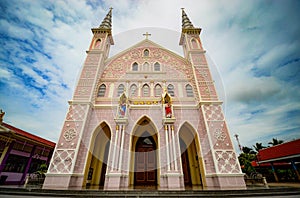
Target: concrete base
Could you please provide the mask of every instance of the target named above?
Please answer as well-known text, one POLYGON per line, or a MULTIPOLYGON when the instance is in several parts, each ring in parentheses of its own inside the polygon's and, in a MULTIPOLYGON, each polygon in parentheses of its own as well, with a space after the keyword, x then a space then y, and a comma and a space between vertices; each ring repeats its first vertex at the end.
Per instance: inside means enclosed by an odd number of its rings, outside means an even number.
POLYGON ((209 190, 222 190, 233 189, 237 190, 242 189, 246 189, 246 185, 244 179, 244 174, 215 174, 213 175, 207 175, 206 178, 206 185, 208 186, 204 187, 209 190))
POLYGON ((66 175, 50 174, 46 174, 46 175, 42 189, 61 189, 65 190, 69 189, 70 179, 71 181, 71 175, 66 175))
POLYGON ((121 180, 121 175, 122 177, 121 173, 108 173, 106 176, 105 181, 104 190, 120 190, 121 188, 120 182, 121 180))
POLYGON ((182 190, 186 189, 184 187, 183 178, 182 180, 183 176, 184 175, 177 173, 168 173, 166 174, 167 178, 167 189, 165 190, 182 190))

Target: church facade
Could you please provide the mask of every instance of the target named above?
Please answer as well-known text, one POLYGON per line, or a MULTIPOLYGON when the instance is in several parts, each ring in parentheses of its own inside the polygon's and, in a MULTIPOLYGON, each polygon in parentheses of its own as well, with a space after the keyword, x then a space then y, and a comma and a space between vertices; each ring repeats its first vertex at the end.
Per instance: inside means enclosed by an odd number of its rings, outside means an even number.
POLYGON ((126 190, 140 188, 151 188, 161 190, 207 189, 245 189, 245 183, 221 107, 222 102, 218 98, 214 84, 200 39, 201 28, 195 28, 183 9, 182 12, 182 31, 179 43, 183 48, 184 53, 183 57, 151 41, 146 32, 146 38, 135 45, 109 58, 110 46, 114 44, 111 28, 112 9, 110 10, 99 27, 92 29, 93 37, 72 99, 69 103, 69 109, 44 182, 43 189, 58 189, 98 187, 107 190, 126 190))

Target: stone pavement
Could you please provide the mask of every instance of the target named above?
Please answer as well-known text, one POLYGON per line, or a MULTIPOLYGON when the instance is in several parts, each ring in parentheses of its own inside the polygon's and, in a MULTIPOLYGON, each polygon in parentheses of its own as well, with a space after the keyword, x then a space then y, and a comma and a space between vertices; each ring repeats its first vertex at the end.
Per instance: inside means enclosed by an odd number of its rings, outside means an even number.
POLYGON ((170 191, 148 190, 138 190, 138 189, 126 191, 114 191, 92 190, 83 189, 83 190, 47 190, 32 186, 28 186, 25 188, 21 186, 0 186, 0 197, 55 197, 144 197, 142 198, 151 197, 216 197, 280 197, 300 197, 300 183, 269 183, 269 188, 265 188, 264 186, 252 186, 246 190, 204 190, 194 191, 190 190, 182 191, 170 191))

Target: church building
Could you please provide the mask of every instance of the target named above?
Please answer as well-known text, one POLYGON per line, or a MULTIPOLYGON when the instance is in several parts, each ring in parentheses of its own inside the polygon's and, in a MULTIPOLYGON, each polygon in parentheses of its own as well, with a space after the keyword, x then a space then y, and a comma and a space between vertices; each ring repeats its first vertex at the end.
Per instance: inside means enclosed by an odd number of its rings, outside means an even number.
POLYGON ((209 189, 245 189, 245 183, 224 116, 211 73, 200 38, 201 28, 195 28, 182 8, 182 28, 179 44, 183 48, 184 56, 179 55, 151 41, 147 32, 145 38, 133 46, 109 58, 110 47, 115 44, 112 33, 112 8, 110 10, 98 28, 92 28, 93 35, 72 100, 69 101, 69 108, 45 178, 43 189, 97 188, 107 190, 153 189, 162 190, 209 189))

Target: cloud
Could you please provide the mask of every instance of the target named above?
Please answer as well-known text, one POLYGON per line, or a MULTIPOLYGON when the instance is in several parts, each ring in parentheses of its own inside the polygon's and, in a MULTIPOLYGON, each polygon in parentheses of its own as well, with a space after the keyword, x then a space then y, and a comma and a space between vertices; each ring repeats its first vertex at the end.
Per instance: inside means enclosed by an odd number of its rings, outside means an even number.
POLYGON ((300 99, 299 66, 300 55, 299 51, 299 36, 300 28, 298 24, 300 3, 296 1, 242 1, 228 0, 204 1, 128 1, 124 0, 110 1, 89 0, 85 1, 68 0, 60 1, 17 1, 12 0, 0 2, 0 67, 0 93, 8 93, 0 98, 0 106, 6 112, 5 121, 25 130, 56 141, 60 132, 68 106, 67 101, 71 99, 80 69, 86 56, 85 52, 88 48, 92 37, 91 28, 99 26, 108 11, 109 7, 113 7, 113 35, 116 46, 112 46, 110 56, 114 55, 144 39, 142 35, 147 31, 152 34, 150 39, 178 54, 182 54, 182 48, 178 45, 181 28, 181 13, 180 8, 184 7, 194 26, 202 28, 201 37, 203 45, 206 50, 220 97, 225 102, 224 107, 229 127, 232 135, 238 133, 242 144, 250 146, 260 141, 267 142, 274 136, 286 139, 299 138, 299 103, 300 99))

